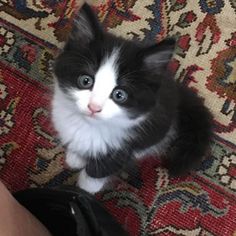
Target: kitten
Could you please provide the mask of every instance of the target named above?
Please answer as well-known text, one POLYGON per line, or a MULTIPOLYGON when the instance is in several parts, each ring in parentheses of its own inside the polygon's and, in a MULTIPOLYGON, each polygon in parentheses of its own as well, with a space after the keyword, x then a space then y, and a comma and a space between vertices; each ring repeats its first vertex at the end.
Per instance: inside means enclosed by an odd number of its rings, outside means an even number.
POLYGON ((157 45, 147 46, 143 42, 129 41, 112 35, 103 31, 96 17, 90 7, 85 3, 74 21, 72 30, 68 40, 62 52, 55 60, 54 73, 56 79, 54 96, 52 106, 52 114, 55 127, 58 132, 63 144, 67 147, 66 162, 71 168, 81 169, 78 180, 78 186, 91 193, 95 193, 101 190, 110 177, 118 172, 129 162, 148 155, 167 153, 164 161, 169 170, 170 174, 177 175, 185 173, 197 165, 208 150, 211 136, 211 115, 204 106, 200 98, 188 89, 175 82, 167 66, 172 56, 176 43, 171 39, 163 41, 157 45))

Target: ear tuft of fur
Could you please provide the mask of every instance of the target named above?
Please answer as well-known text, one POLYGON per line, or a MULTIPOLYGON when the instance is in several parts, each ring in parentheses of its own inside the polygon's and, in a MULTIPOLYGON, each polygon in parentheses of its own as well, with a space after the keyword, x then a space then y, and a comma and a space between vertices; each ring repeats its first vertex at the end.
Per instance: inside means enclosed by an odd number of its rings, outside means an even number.
POLYGON ((154 68, 159 69, 167 67, 167 66, 173 55, 175 48, 176 43, 174 39, 172 38, 168 39, 167 39, 159 43, 148 47, 144 49, 142 53, 143 55, 143 61, 145 65, 149 68, 154 68))

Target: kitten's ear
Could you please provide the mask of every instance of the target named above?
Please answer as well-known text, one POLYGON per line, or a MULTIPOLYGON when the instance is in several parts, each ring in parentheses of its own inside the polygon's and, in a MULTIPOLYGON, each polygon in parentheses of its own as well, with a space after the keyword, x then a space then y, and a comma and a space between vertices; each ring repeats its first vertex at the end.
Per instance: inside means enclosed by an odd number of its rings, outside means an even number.
POLYGON ((175 47, 176 43, 174 39, 172 38, 164 40, 163 41, 157 44, 150 46, 146 48, 142 51, 143 64, 149 68, 153 68, 160 69, 166 68, 169 62, 172 57, 175 47))
POLYGON ((79 11, 77 15, 75 17, 73 22, 72 29, 71 33, 69 37, 69 40, 73 40, 79 42, 80 45, 84 45, 90 42, 94 39, 100 37, 102 33, 102 29, 98 19, 97 18, 95 14, 89 5, 85 3, 79 11))

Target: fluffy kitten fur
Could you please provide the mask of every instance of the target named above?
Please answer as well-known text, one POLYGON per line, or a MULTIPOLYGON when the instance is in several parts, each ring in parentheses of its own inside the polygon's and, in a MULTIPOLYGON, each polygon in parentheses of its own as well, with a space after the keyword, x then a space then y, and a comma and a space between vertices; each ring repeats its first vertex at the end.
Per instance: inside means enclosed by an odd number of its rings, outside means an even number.
POLYGON ((67 147, 66 162, 71 168, 82 169, 78 179, 78 186, 92 193, 99 191, 108 180, 108 178, 120 170, 130 161, 147 155, 167 153, 164 161, 169 170, 170 174, 177 175, 188 172, 198 164, 208 149, 211 136, 211 115, 204 106, 200 98, 188 89, 174 81, 167 67, 168 63, 172 56, 176 42, 172 40, 166 40, 156 45, 146 45, 142 42, 130 41, 112 35, 103 31, 96 17, 90 7, 85 4, 80 11, 74 21, 73 28, 65 47, 55 61, 54 72, 56 80, 52 111, 54 124, 63 143, 67 147), (82 80, 84 75, 89 77, 90 82, 82 80), (83 87, 93 83, 89 89, 81 88, 81 82, 83 87), (122 99, 126 100, 121 102, 115 99, 122 99))

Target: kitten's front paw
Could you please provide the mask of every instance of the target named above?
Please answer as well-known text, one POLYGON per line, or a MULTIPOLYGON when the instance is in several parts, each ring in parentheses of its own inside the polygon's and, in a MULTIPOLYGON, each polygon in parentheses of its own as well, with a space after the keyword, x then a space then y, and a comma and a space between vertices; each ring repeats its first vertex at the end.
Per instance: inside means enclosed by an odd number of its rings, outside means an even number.
POLYGON ((79 176, 77 183, 77 187, 78 186, 82 189, 83 189, 88 192, 92 194, 94 194, 98 192, 103 188, 106 183, 108 178, 93 178, 87 175, 87 174, 84 168, 80 173, 79 176))
POLYGON ((78 154, 69 151, 69 153, 68 151, 66 155, 66 159, 65 161, 68 166, 73 169, 81 169, 85 167, 86 163, 86 161, 82 158, 78 156, 78 154))

